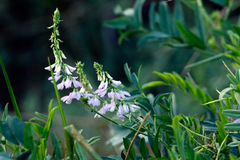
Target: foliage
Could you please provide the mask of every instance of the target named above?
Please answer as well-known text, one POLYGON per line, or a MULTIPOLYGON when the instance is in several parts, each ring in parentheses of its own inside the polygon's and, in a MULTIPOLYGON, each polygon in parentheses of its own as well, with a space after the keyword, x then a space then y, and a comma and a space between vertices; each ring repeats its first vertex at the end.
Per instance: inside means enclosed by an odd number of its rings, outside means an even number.
POLYGON ((5 108, 0 123, 1 138, 0 153, 0 159, 29 159, 33 160, 52 159, 87 159, 86 152, 94 159, 116 160, 121 159, 130 160, 144 159, 155 160, 180 159, 187 160, 214 159, 218 160, 227 159, 235 160, 239 158, 240 137, 239 133, 240 129, 240 92, 239 45, 240 27, 230 24, 227 19, 234 1, 211 0, 213 2, 225 7, 226 12, 215 20, 206 12, 201 0, 182 1, 176 1, 172 16, 166 2, 152 3, 150 7, 148 28, 143 25, 142 13, 143 0, 137 0, 132 11, 132 15, 123 14, 122 16, 104 23, 106 26, 116 28, 120 30, 119 44, 130 35, 140 34, 139 45, 152 41, 161 41, 166 46, 180 48, 187 48, 205 54, 211 55, 210 57, 201 61, 191 64, 187 68, 194 67, 221 57, 230 60, 237 71, 234 75, 227 65, 223 62, 228 71, 229 87, 219 91, 219 99, 215 100, 195 83, 191 77, 183 78, 175 72, 171 73, 154 72, 160 80, 141 84, 141 66, 137 74, 131 71, 128 65, 124 64, 124 70, 132 87, 126 87, 121 82, 113 79, 108 72, 104 71, 102 65, 95 62, 94 66, 100 86, 94 90, 83 69, 84 64, 78 61, 74 67, 65 63, 66 57, 60 48, 59 30, 60 14, 57 8, 53 17, 53 25, 49 27, 53 32, 50 39, 55 62, 44 69, 51 71, 49 80, 53 83, 59 106, 53 107, 51 99, 48 108, 48 116, 36 112, 36 116, 27 121, 20 120, 21 116, 5 69, 1 58, 0 61, 13 103, 16 114, 19 118, 8 116, 8 104, 5 108), (67 125, 61 101, 71 105, 72 100, 78 100, 90 111, 96 113, 95 118, 103 118, 131 132, 123 140, 124 149, 120 155, 113 155, 106 157, 102 157, 90 146, 98 141, 100 137, 93 137, 87 140, 81 135, 81 131, 77 131, 73 125, 67 125), (171 86, 180 90, 197 101, 207 109, 210 116, 199 119, 195 116, 187 116, 176 112, 175 93, 159 93, 155 96, 147 93, 145 89, 163 85, 171 86), (63 123, 67 149, 63 149, 61 144, 56 135, 51 129, 53 119, 55 114, 59 109, 63 123), (184 22, 183 4, 192 9, 195 15, 195 23, 198 30, 198 35, 191 31, 184 22), (68 95, 61 98, 59 91, 65 89, 73 89, 68 95), (52 138, 53 152, 49 153, 48 137, 52 138), (158 13, 154 10, 158 5, 158 13), (115 116, 108 112, 116 112, 115 116), (58 83, 61 78, 62 82, 58 83))

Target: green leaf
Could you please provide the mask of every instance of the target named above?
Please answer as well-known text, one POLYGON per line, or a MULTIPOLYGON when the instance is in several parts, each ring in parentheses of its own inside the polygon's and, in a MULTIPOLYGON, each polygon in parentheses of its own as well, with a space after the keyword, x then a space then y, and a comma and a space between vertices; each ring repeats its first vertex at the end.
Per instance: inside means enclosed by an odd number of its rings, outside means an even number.
POLYGON ((44 128, 40 125, 36 123, 32 123, 32 126, 34 131, 39 137, 43 138, 43 132, 44 128))
POLYGON ((142 9, 144 1, 145 0, 137 0, 134 5, 134 16, 136 21, 139 26, 143 25, 142 24, 142 9))
POLYGON ((8 103, 7 103, 4 108, 4 111, 2 115, 2 121, 5 121, 7 119, 8 113, 8 103))
POLYGON ((129 82, 133 83, 132 77, 131 74, 132 76, 131 72, 130 68, 129 68, 127 63, 125 63, 124 66, 124 70, 127 77, 129 81, 129 82))
POLYGON ((210 0, 210 1, 215 3, 223 7, 228 5, 228 3, 226 3, 226 0, 210 0))
POLYGON ((223 112, 222 113, 227 116, 235 118, 240 118, 240 110, 230 109, 226 109, 228 110, 223 110, 223 112))
POLYGON ((141 29, 131 29, 133 30, 128 30, 125 32, 121 33, 119 39, 118 40, 118 44, 121 45, 124 39, 131 35, 140 34, 138 33, 142 33, 145 32, 141 29))
POLYGON ((159 126, 156 134, 154 138, 153 147, 153 151, 154 155, 158 158, 162 156, 161 155, 159 148, 159 142, 158 142, 160 135, 160 127, 162 126, 159 126))
POLYGON ((59 141, 55 133, 53 131, 51 134, 52 141, 53 147, 54 152, 53 150, 53 157, 56 156, 56 158, 61 160, 62 159, 62 155, 61 146, 59 141))
POLYGON ((233 147, 238 147, 238 146, 240 143, 240 141, 235 141, 230 143, 226 146, 233 147))
POLYGON ((156 2, 152 2, 150 6, 149 13, 149 22, 150 28, 153 32, 154 31, 156 30, 155 23, 155 18, 156 18, 155 14, 156 2))
POLYGON ((223 144, 222 143, 227 135, 226 132, 225 128, 224 130, 224 126, 218 119, 216 123, 217 124, 219 136, 218 135, 218 140, 219 144, 223 144))
POLYGON ((148 155, 148 149, 146 145, 145 140, 144 138, 141 138, 140 143, 140 152, 141 154, 143 159, 147 159, 148 155))
POLYGON ((143 91, 141 81, 141 70, 142 66, 140 66, 138 70, 138 76, 137 74, 138 83, 138 87, 140 92, 142 93, 143 91))
POLYGON ((187 43, 194 47, 201 49, 206 49, 206 47, 201 39, 200 39, 194 34, 185 27, 181 22, 177 21, 176 24, 178 29, 180 33, 187 43))
POLYGON ((40 122, 44 124, 45 126, 46 123, 47 122, 37 117, 34 117, 28 120, 31 122, 40 122))
POLYGON ((158 86, 166 85, 166 83, 162 81, 153 81, 148 83, 147 83, 142 86, 143 89, 145 89, 158 86))
POLYGON ((122 16, 123 17, 119 17, 108 21, 106 21, 103 23, 105 27, 120 29, 126 29, 128 26, 132 27, 136 27, 137 25, 136 21, 135 21, 131 18, 130 17, 122 16))
POLYGON ((194 8, 196 4, 196 0, 181 0, 181 2, 182 2, 187 6, 192 9, 194 9, 194 8))
POLYGON ((165 1, 161 1, 160 3, 159 10, 159 19, 161 31, 163 31, 163 32, 171 35, 173 32, 172 26, 173 26, 172 18, 170 13, 169 8, 166 2, 165 1))
POLYGON ((55 113, 55 111, 59 109, 59 107, 54 107, 54 109, 53 107, 49 113, 47 122, 43 130, 43 137, 47 139, 48 137, 49 132, 52 125, 52 121, 55 113))
POLYGON ((34 138, 32 124, 28 122, 26 124, 25 122, 24 133, 24 145, 27 149, 31 151, 33 150, 35 145, 34 144, 34 140, 33 136, 34 138))
POLYGON ((100 140, 100 136, 96 136, 91 138, 87 141, 90 145, 92 145, 98 141, 100 140))
POLYGON ((2 134, 8 141, 14 144, 18 144, 17 145, 20 143, 24 144, 24 140, 23 136, 25 123, 21 120, 18 118, 12 118, 8 116, 6 121, 2 122, 1 121, 1 125, 0 129, 1 127, 2 134))
POLYGON ((1 56, 0 58, 0 63, 4 76, 8 89, 11 99, 13 104, 14 110, 18 118, 21 119, 21 115, 19 110, 15 96, 13 92, 13 90, 9 79, 7 73, 3 62, 1 56))
POLYGON ((143 36, 138 40, 137 45, 140 46, 146 43, 151 42, 162 40, 165 40, 171 36, 162 32, 157 31, 153 31, 155 32, 152 32, 143 36))
POLYGON ((240 123, 229 123, 225 125, 224 128, 232 131, 240 131, 240 123))
POLYGON ((175 20, 176 20, 182 23, 183 25, 184 23, 184 17, 182 5, 181 6, 180 0, 175 0, 174 11, 174 16, 175 20))
MULTIPOLYGON (((132 147, 129 154, 128 159, 135 160, 137 160, 136 155, 136 154, 133 147, 132 147)), ((130 141, 127 137, 125 138, 123 138, 123 143, 126 151, 127 151, 129 147, 131 142, 130 141)))
POLYGON ((233 27, 233 31, 239 36, 240 36, 240 27, 236 25, 231 26, 233 27))
POLYGON ((181 158, 182 160, 186 160, 186 158, 184 146, 184 142, 182 136, 181 138, 181 133, 179 124, 181 119, 181 116, 177 116, 173 118, 172 126, 173 126, 174 133, 174 137, 175 137, 179 152, 181 156, 181 158))
POLYGON ((171 94, 167 93, 164 93, 162 94, 158 94, 155 98, 153 104, 154 108, 160 100, 165 97, 171 94))
POLYGON ((207 37, 206 29, 203 17, 198 5, 196 3, 194 12, 195 16, 195 23, 197 27, 199 34, 199 36, 204 43, 206 44, 207 40, 207 39, 206 35, 207 37))
POLYGON ((138 83, 139 83, 138 80, 137 75, 134 73, 132 73, 132 79, 133 83, 138 90, 140 91, 140 89, 138 83))
POLYGON ((87 158, 85 152, 85 151, 79 143, 75 143, 74 146, 76 154, 78 158, 78 160, 87 160, 87 158))
MULTIPOLYGON (((174 21, 176 20, 182 23, 183 25, 184 23, 184 16, 182 6, 180 2, 180 0, 175 0, 174 6, 174 10, 173 14, 174 16, 174 21)), ((177 31, 177 27, 175 23, 174 23, 173 27, 174 31, 174 35, 180 37, 180 34, 178 30, 177 31)))

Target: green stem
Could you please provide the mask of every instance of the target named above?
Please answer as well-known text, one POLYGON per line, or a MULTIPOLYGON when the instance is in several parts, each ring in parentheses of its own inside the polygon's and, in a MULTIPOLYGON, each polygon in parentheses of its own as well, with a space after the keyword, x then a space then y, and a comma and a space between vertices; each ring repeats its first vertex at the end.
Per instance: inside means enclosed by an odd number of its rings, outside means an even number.
POLYGON ((4 76, 8 89, 13 105, 14 109, 15 112, 17 117, 20 119, 22 119, 21 116, 18 105, 17 104, 16 98, 15 98, 11 84, 8 76, 3 62, 1 56, 0 58, 0 62, 1 66, 4 76))
MULTIPOLYGON (((51 74, 53 81, 55 92, 57 99, 60 112, 64 128, 65 127, 67 127, 67 123, 64 112, 60 98, 60 97, 57 87, 55 79, 53 73, 52 68, 50 67, 51 74)), ((70 157, 71 160, 75 159, 74 158, 73 151, 73 144, 71 136, 65 131, 64 132, 65 136, 68 149, 70 157)), ((49 66, 51 66, 50 61, 49 57, 48 60, 49 66)))
POLYGON ((201 137, 208 139, 212 139, 210 138, 205 136, 197 133, 189 129, 183 125, 184 124, 178 123, 189 132, 198 136, 201 137))

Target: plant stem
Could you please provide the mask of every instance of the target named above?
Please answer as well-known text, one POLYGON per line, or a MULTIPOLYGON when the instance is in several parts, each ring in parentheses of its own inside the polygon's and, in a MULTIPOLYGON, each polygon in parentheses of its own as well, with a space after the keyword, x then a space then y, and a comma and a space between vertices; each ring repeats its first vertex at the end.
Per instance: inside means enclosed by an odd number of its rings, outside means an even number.
POLYGON ((14 109, 15 112, 17 117, 20 119, 22 119, 21 116, 18 105, 17 104, 16 98, 15 98, 11 84, 8 76, 3 62, 1 56, 0 58, 0 62, 1 66, 4 76, 8 89, 13 105, 14 109))
MULTIPOLYGON (((52 68, 50 67, 51 74, 53 81, 55 92, 57 99, 60 112, 64 128, 65 127, 67 126, 67 123, 64 112, 60 98, 60 97, 57 87, 54 75, 53 74, 52 68)), ((70 157, 71 160, 75 159, 74 158, 73 151, 73 144, 72 139, 69 134, 65 131, 64 132, 66 141, 70 157)), ((49 66, 51 66, 49 57, 48 60, 49 66)))

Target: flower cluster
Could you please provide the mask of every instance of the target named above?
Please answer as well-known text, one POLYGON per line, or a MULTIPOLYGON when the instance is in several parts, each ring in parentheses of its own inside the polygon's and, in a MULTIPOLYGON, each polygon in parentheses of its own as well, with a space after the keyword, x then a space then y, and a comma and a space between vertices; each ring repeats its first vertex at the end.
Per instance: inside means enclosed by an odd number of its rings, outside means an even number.
MULTIPOLYGON (((97 89, 94 91, 86 77, 86 75, 83 71, 84 64, 80 62, 76 62, 76 67, 73 67, 63 62, 63 59, 67 59, 63 52, 59 49, 59 43, 62 42, 58 37, 59 36, 58 25, 60 21, 60 15, 58 10, 56 10, 53 18, 54 24, 48 28, 53 28, 53 32, 50 39, 52 43, 51 47, 55 58, 55 63, 50 66, 44 68, 49 71, 52 69, 54 72, 54 78, 56 82, 62 81, 56 85, 58 90, 69 89, 74 89, 67 95, 62 97, 61 100, 67 104, 71 104, 73 99, 79 100, 83 98, 87 99, 87 102, 89 106, 97 107, 101 107, 95 117, 101 117, 101 113, 103 116, 107 112, 112 112, 116 111, 118 117, 124 120, 124 114, 136 111, 139 107, 133 104, 129 104, 124 101, 126 98, 131 96, 129 92, 117 89, 118 86, 122 83, 113 79, 107 72, 102 70, 103 66, 95 62, 94 67, 96 70, 98 80, 100 83, 97 89), (78 77, 73 76, 74 74, 78 74, 78 77)), ((52 77, 47 78, 52 82, 52 77)))

